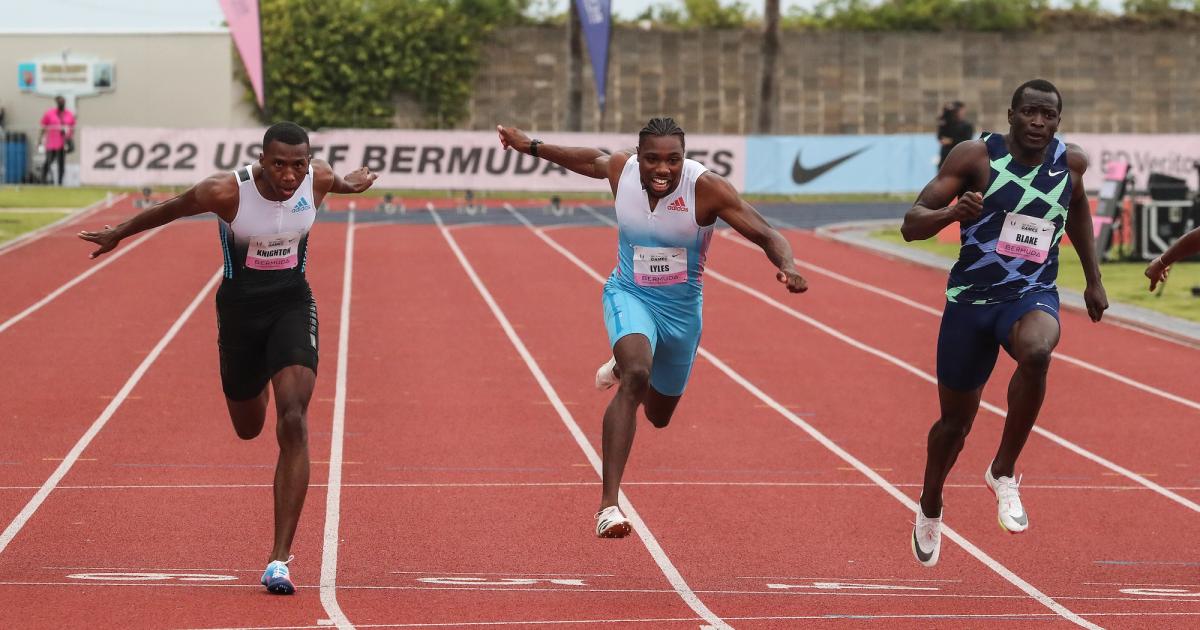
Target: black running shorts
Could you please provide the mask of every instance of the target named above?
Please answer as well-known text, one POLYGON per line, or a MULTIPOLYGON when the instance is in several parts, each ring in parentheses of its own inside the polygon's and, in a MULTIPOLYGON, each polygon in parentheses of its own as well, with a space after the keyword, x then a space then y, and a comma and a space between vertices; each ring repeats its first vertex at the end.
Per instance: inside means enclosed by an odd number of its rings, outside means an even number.
POLYGON ((217 298, 218 340, 222 386, 225 395, 229 400, 242 401, 257 397, 276 373, 286 367, 296 365, 307 367, 316 372, 318 360, 318 322, 316 305, 309 290, 304 295, 294 298, 282 298, 274 301, 256 300, 252 303, 241 303, 217 298))

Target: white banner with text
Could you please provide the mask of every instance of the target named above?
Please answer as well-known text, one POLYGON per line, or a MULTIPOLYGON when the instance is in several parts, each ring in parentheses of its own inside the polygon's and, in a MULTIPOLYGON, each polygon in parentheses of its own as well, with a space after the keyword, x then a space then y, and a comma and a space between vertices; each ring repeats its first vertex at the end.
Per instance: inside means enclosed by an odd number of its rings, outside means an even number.
POLYGON ((1089 168, 1084 178, 1085 190, 1099 190, 1107 164, 1114 161, 1128 162, 1137 190, 1145 190, 1149 173, 1154 172, 1186 179, 1192 189, 1198 188, 1196 162, 1200 160, 1200 134, 1080 134, 1063 134, 1065 140, 1080 146, 1089 155, 1089 168))
MULTIPOLYGON (((574 173, 546 161, 501 148, 496 132, 380 130, 332 130, 310 133, 313 156, 329 162, 337 173, 345 174, 363 165, 380 174, 377 188, 414 189, 499 190, 608 192, 605 183, 574 173)), ((260 158, 263 129, 192 129, 83 127, 80 133, 81 180, 83 184, 123 186, 191 185, 215 172, 229 171, 260 158)), ((745 136, 687 135, 687 156, 700 162, 726 178, 739 190, 745 189, 745 136)), ((547 143, 599 148, 609 152, 634 147, 638 137, 632 134, 545 133, 533 135, 547 143)))

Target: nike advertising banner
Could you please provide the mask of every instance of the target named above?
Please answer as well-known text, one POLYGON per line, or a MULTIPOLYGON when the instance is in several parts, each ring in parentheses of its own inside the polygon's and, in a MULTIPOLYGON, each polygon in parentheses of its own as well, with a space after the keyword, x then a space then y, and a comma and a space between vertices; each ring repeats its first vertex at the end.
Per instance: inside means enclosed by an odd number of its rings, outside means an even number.
POLYGON ((264 107, 263 61, 262 56, 261 27, 258 0, 219 0, 225 18, 255 94, 260 111, 264 107))
POLYGON ((578 10, 592 65, 594 80, 600 112, 604 113, 606 102, 606 87, 608 56, 611 26, 611 0, 576 0, 578 10))
MULTIPOLYGON (((336 171, 343 174, 365 165, 380 174, 376 188, 465 190, 574 191, 608 194, 607 183, 574 173, 546 161, 511 150, 503 151, 495 131, 332 130, 310 133, 312 156, 328 161, 336 171)), ((91 185, 137 186, 152 185, 190 185, 215 172, 228 171, 259 159, 263 129, 84 128, 80 129, 81 182, 91 185)), ((687 135, 687 156, 726 178, 739 190, 744 189, 746 138, 741 136, 687 135)), ((569 146, 600 148, 609 152, 633 148, 638 140, 635 134, 550 133, 537 135, 544 142, 569 146)))
POLYGON ((776 136, 752 136, 747 138, 746 192, 784 194, 819 193, 894 193, 917 192, 935 175, 940 146, 932 134, 904 134, 898 135, 776 136))
POLYGON ((1134 179, 1136 189, 1145 190, 1150 172, 1154 172, 1186 179, 1190 188, 1198 188, 1197 170, 1193 163, 1200 161, 1200 134, 1081 134, 1062 134, 1065 141, 1079 145, 1089 155, 1089 167, 1084 178, 1085 189, 1091 191, 1100 189, 1103 184, 1105 170, 1110 162, 1127 162, 1134 179))

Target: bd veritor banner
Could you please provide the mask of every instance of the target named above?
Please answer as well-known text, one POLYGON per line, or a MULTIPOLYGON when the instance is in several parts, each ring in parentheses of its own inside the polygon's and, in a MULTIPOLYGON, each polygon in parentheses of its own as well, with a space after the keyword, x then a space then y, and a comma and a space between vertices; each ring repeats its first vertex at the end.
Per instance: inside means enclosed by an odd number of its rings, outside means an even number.
MULTIPOLYGON (((334 130, 310 133, 313 156, 328 161, 336 171, 343 174, 365 165, 381 175, 376 188, 445 189, 608 192, 606 183, 573 173, 546 161, 502 148, 494 131, 334 130)), ((131 186, 156 185, 190 185, 215 172, 228 171, 259 159, 263 129, 84 128, 80 130, 81 179, 85 184, 131 186)), ((744 184, 746 139, 742 136, 687 135, 687 156, 701 162, 742 191, 744 184)), ((637 142, 636 134, 538 133, 544 142, 579 147, 596 147, 610 152, 633 148, 637 142)))
POLYGON ((1154 172, 1186 179, 1191 189, 1196 189, 1198 185, 1195 162, 1200 161, 1200 134, 1104 134, 1071 133, 1062 135, 1065 141, 1079 145, 1089 157, 1089 167, 1084 176, 1085 189, 1090 191, 1099 190, 1103 183, 1105 169, 1110 162, 1119 161, 1127 162, 1134 179, 1134 187, 1139 190, 1145 190, 1150 172, 1154 172))

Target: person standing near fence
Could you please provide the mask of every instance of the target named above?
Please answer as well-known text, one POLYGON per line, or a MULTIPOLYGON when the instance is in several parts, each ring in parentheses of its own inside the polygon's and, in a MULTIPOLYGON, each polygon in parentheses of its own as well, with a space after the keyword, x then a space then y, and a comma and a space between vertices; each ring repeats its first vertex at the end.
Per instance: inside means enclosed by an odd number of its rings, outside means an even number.
POLYGON ((938 120, 938 128, 937 133, 940 149, 939 168, 945 161, 951 150, 959 144, 972 139, 974 135, 974 127, 966 118, 966 105, 960 101, 953 101, 945 106, 938 120))
POLYGON ((68 144, 73 142, 73 136, 76 119, 74 113, 66 107, 65 99, 60 95, 55 98, 56 105, 45 112, 41 119, 41 130, 38 145, 45 148, 45 160, 42 167, 41 179, 42 183, 49 183, 48 176, 51 163, 57 160, 57 178, 56 183, 61 186, 63 181, 65 160, 65 155, 68 151, 68 144))

